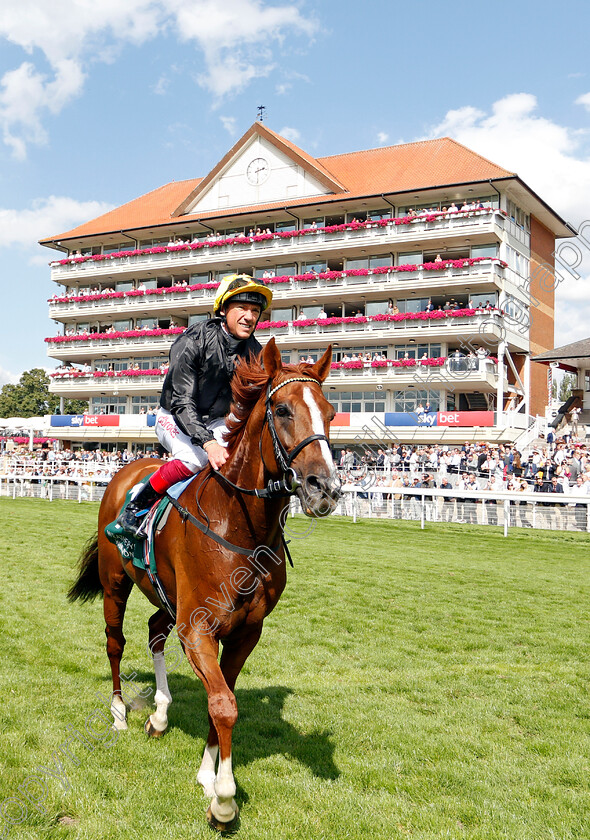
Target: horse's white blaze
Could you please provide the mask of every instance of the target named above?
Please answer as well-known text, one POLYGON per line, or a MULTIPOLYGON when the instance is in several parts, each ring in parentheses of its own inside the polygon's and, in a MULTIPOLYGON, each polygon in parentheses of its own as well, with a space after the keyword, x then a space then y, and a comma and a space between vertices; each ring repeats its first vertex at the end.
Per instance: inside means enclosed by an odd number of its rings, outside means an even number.
MULTIPOLYGON (((309 386, 304 386, 303 393, 303 398, 309 409, 311 418, 313 434, 325 434, 323 420, 321 412, 313 394, 309 386)), ((326 463, 329 468, 331 473, 335 472, 335 467, 329 445, 325 440, 318 441, 322 454, 326 463)))
POLYGON ((202 761, 197 776, 198 783, 203 787, 204 793, 209 799, 215 796, 215 791, 216 765, 219 749, 218 745, 212 746, 206 745, 204 751, 202 761))
POLYGON ((157 731, 162 732, 166 729, 168 724, 167 713, 168 707, 172 701, 168 686, 164 651, 153 653, 153 661, 156 680, 156 692, 154 698, 156 705, 156 712, 149 716, 152 724, 157 731))

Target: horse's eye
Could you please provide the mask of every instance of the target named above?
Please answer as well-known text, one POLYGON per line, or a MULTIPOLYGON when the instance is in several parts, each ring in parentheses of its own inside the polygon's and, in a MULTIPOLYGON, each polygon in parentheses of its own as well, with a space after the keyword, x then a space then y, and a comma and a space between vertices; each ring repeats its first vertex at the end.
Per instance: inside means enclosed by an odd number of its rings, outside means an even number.
POLYGON ((287 417, 291 414, 287 406, 283 404, 279 404, 276 408, 275 413, 278 417, 287 417))

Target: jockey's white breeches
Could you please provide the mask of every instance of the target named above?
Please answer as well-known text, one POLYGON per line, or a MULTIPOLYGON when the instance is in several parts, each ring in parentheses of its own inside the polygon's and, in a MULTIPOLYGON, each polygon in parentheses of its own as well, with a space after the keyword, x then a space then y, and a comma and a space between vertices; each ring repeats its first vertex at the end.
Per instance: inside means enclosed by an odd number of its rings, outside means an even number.
MULTIPOLYGON (((202 469, 208 462, 208 457, 206 452, 203 448, 192 443, 189 437, 178 427, 172 414, 159 406, 156 416, 155 430, 159 442, 170 454, 173 459, 178 459, 195 473, 202 469)), ((217 418, 206 423, 206 427, 211 431, 217 443, 225 447, 227 444, 223 437, 227 430, 224 418, 217 418)))

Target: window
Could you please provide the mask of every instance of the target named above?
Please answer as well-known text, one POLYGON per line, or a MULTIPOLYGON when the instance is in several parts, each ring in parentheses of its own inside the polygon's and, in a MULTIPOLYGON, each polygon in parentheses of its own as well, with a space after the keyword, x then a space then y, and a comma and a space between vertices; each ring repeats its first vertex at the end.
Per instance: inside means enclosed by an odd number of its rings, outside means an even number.
POLYGON ((154 395, 155 396, 133 396, 132 399, 131 413, 135 415, 148 413, 149 411, 156 412, 158 405, 158 397, 154 395))
POLYGON ((200 313, 194 314, 189 315, 188 322, 188 326, 207 320, 209 317, 207 313, 200 313))
POLYGON ((312 218, 304 219, 302 225, 302 229, 311 228, 318 228, 324 226, 324 217, 318 217, 316 218, 312 218))
POLYGON ((118 320, 113 323, 115 330, 120 331, 124 331, 132 329, 132 324, 131 320, 127 319, 125 320, 118 320))
POLYGON ((388 301, 387 300, 383 301, 377 301, 367 302, 365 308, 365 314, 369 316, 381 314, 386 314, 388 307, 388 301))
POLYGON ((495 308, 497 307, 497 292, 492 292, 488 293, 481 293, 470 295, 469 301, 473 308, 483 308, 489 305, 495 308))
POLYGON ((122 281, 120 282, 116 282, 115 287, 115 291, 122 292, 129 291, 133 289, 133 281, 122 281))
POLYGON ((407 389, 407 390, 394 392, 394 412, 414 412, 418 404, 422 404, 425 408, 428 403, 431 411, 439 411, 441 400, 441 392, 432 390, 407 389))
POLYGON ((276 266, 276 276, 291 276, 297 274, 297 264, 293 263, 288 264, 282 264, 276 266))
POLYGON ((293 231, 297 229, 297 223, 295 219, 279 222, 276 225, 276 232, 282 232, 293 231))
POLYGON ((424 343, 425 344, 418 344, 396 345, 395 350, 395 359, 411 358, 412 359, 420 359, 426 354, 427 358, 439 358, 441 355, 441 345, 424 343))
POLYGON ((351 271, 351 270, 368 269, 369 265, 369 258, 356 258, 354 259, 347 259, 345 269, 351 271))
POLYGON ((369 268, 373 269, 377 267, 388 266, 393 266, 393 258, 391 254, 387 254, 385 255, 378 255, 369 257, 369 268))
POLYGON ((393 212, 395 212, 393 208, 382 208, 378 209, 370 210, 367 213, 367 220, 372 221, 376 221, 391 218, 393 212))
POLYGON ((136 325, 137 329, 156 329, 158 325, 157 318, 143 318, 141 319, 137 319, 136 325))
POLYGON ((405 252, 397 254, 397 265, 419 265, 423 263, 423 252, 405 252))
POLYGON ((587 370, 584 370, 584 389, 586 392, 590 391, 590 370, 585 369, 587 370))
POLYGON ((309 273, 314 272, 321 273, 326 271, 327 265, 325 260, 318 259, 318 260, 302 263, 302 273, 309 273))
POLYGON ((428 298, 410 298, 412 299, 398 300, 397 305, 401 313, 407 313, 411 312, 413 313, 425 311, 428 304, 428 298))
POLYGON ((208 283, 210 279, 208 271, 207 273, 192 274, 189 278, 189 285, 196 285, 202 283, 208 283))
POLYGON ((385 412, 386 408, 385 394, 382 392, 362 391, 364 392, 339 392, 341 393, 330 392, 328 396, 329 401, 336 411, 340 413, 371 412, 385 412))
POLYGON ((284 308, 273 308, 271 312, 271 316, 270 320, 273 321, 286 320, 288 321, 292 319, 293 315, 292 307, 286 307, 284 308))
POLYGON ((117 414, 121 415, 126 413, 127 397, 111 396, 102 396, 98 397, 92 397, 90 402, 91 414, 117 414))
POLYGON ((498 253, 498 246, 494 243, 495 244, 471 246, 471 257, 474 258, 488 257, 490 258, 497 257, 498 253))

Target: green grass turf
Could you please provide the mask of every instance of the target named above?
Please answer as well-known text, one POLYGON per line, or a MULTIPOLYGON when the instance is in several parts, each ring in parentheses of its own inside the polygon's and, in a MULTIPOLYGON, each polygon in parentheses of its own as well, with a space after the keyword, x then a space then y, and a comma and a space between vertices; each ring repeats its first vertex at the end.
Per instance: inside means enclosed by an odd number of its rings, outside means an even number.
MULTIPOLYGON (((506 540, 498 528, 428 524, 424 532, 416 522, 361 522, 335 518, 318 523, 312 534, 290 544, 295 561, 284 597, 266 623, 262 639, 238 681, 239 718, 234 737, 234 765, 241 816, 238 838, 294 838, 502 838, 536 840, 590 837, 590 740, 588 611, 590 539, 582 533, 512 532, 506 540)), ((98 505, 0 498, 1 624, 0 801, 20 795, 19 788, 38 766, 51 766, 53 754, 68 739, 68 725, 83 731, 85 719, 101 706, 95 692, 110 693, 110 673, 105 653, 101 603, 68 605, 65 595, 80 547, 95 525, 98 505)), ((130 712, 129 729, 110 746, 100 742, 91 753, 78 743, 70 749, 78 764, 61 754, 70 790, 49 778, 44 814, 29 805, 26 819, 6 832, 6 837, 156 840, 212 837, 203 817, 207 803, 195 781, 206 732, 206 695, 185 660, 171 676, 170 729, 163 740, 148 740, 141 730, 148 710, 130 712)), ((155 685, 145 646, 149 604, 135 591, 127 613, 124 670, 136 672, 138 688, 155 685)), ((14 798, 3 806, 13 820, 20 814, 14 798)), ((306 520, 290 520, 292 529, 306 529, 306 520)), ((0 819, 0 837, 8 824, 0 819)))

